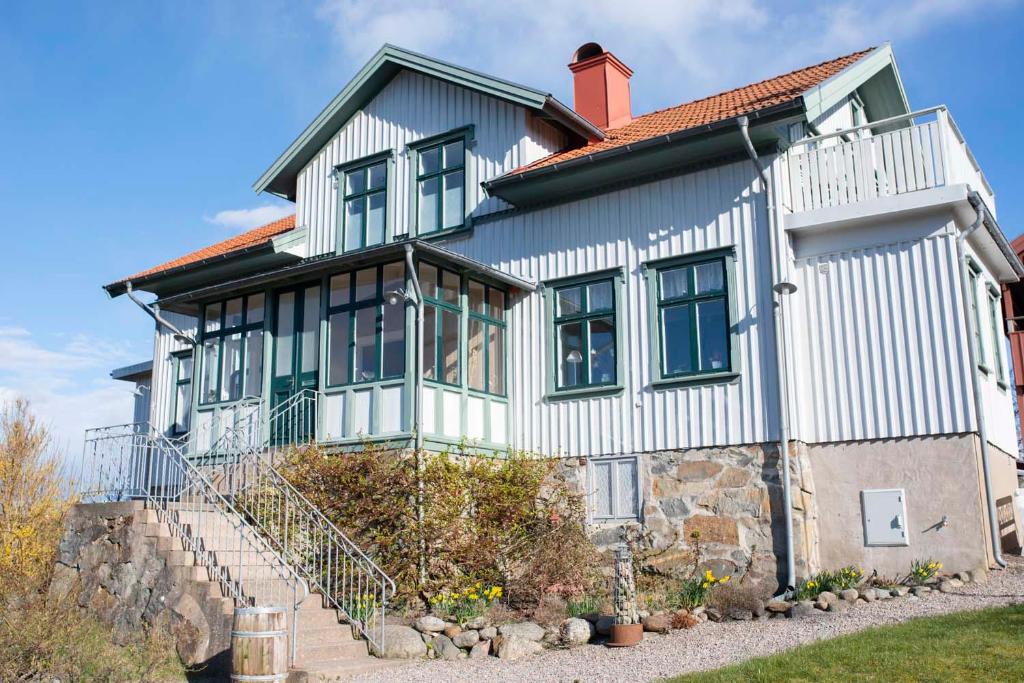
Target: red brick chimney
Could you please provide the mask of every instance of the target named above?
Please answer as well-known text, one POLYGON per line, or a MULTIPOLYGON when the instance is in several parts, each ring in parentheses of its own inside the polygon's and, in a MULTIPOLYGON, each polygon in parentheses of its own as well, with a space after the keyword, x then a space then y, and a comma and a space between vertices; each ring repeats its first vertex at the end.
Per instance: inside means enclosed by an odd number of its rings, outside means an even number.
POLYGON ((631 118, 629 79, 633 72, 612 54, 606 51, 598 43, 586 43, 576 51, 569 66, 574 76, 574 107, 576 112, 602 129, 614 129, 629 123, 631 118))

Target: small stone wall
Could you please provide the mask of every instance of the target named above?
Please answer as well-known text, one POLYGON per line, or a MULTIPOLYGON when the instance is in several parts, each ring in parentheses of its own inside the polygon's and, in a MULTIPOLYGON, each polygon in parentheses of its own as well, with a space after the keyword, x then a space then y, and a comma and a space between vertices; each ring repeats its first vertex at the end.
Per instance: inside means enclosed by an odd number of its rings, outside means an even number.
POLYGON ((227 674, 230 667, 229 652, 233 602, 220 596, 219 586, 205 580, 197 580, 197 568, 188 565, 191 553, 181 550, 178 539, 169 537, 155 521, 152 511, 143 510, 141 503, 129 503, 81 504, 74 507, 67 518, 50 590, 52 595, 67 595, 76 592, 79 606, 90 611, 112 627, 115 641, 123 643, 147 628, 161 629, 173 636, 179 656, 186 665, 203 667, 203 675, 227 674))

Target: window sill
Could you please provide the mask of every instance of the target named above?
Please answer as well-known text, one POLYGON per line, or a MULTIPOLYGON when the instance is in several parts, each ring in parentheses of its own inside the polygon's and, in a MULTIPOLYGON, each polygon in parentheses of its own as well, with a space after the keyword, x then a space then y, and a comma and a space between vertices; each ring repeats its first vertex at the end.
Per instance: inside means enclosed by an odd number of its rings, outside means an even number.
POLYGON ((702 374, 658 379, 651 382, 652 386, 656 389, 662 389, 680 386, 695 385, 720 384, 730 383, 741 377, 739 372, 728 371, 726 372, 706 373, 702 374))
POLYGON ((1001 391, 1005 392, 1007 391, 1009 386, 1007 382, 1002 380, 998 380, 997 382, 997 386, 1001 391))
POLYGON ((561 390, 547 393, 544 399, 547 402, 555 402, 564 400, 568 400, 599 397, 617 395, 621 394, 624 390, 622 385, 611 385, 609 386, 599 386, 574 389, 561 390))
POLYGON ((986 375, 990 375, 992 371, 991 370, 988 366, 983 363, 979 363, 978 365, 978 369, 983 373, 986 375))

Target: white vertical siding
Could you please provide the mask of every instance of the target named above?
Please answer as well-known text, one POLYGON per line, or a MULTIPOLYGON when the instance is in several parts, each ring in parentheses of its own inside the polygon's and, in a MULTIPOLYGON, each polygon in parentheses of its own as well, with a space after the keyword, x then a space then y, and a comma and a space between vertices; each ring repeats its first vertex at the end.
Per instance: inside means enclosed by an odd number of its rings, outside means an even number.
POLYGON ((476 215, 506 208, 501 199, 484 197, 480 183, 543 157, 565 146, 564 135, 523 108, 488 96, 412 72, 402 71, 362 110, 353 116, 297 177, 296 204, 298 225, 309 227, 310 255, 332 252, 335 248, 336 224, 336 197, 330 173, 335 165, 391 149, 395 152, 393 196, 389 196, 387 210, 393 218, 396 234, 405 233, 410 226, 413 190, 410 186, 409 156, 406 147, 409 143, 471 124, 475 126, 475 143, 469 149, 471 160, 467 168, 467 211, 476 215))
POLYGON ((480 224, 471 238, 445 245, 489 265, 539 282, 619 266, 625 271, 624 306, 616 323, 623 328, 625 371, 623 395, 553 401, 545 401, 547 356, 550 351, 543 295, 539 291, 523 298, 513 305, 510 329, 511 442, 517 447, 548 453, 599 455, 714 445, 762 442, 774 438, 774 352, 770 344, 770 304, 767 291, 760 286, 768 261, 764 202, 753 192, 754 170, 748 162, 740 162, 480 224), (646 282, 641 266, 645 261, 734 245, 737 256, 737 296, 740 379, 734 383, 654 389, 651 384, 651 345, 646 282))
MULTIPOLYGON (((175 365, 170 354, 190 348, 187 344, 175 339, 173 334, 161 325, 157 325, 154 337, 154 346, 150 422, 159 433, 167 433, 173 422, 173 396, 175 380, 173 376, 175 365)), ((197 335, 197 322, 195 317, 166 311, 160 314, 174 325, 193 338, 197 335)), ((194 375, 193 382, 197 381, 194 375)))

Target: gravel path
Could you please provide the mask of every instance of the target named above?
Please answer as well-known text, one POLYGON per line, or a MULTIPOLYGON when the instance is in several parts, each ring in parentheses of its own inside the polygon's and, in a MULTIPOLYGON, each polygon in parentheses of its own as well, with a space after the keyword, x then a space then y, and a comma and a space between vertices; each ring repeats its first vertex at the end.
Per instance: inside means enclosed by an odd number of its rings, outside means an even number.
POLYGON ((806 618, 743 622, 705 623, 692 630, 674 631, 664 636, 648 634, 638 647, 613 650, 596 644, 569 650, 550 650, 518 662, 507 662, 494 659, 450 662, 426 660, 356 678, 364 683, 462 681, 481 683, 492 681, 571 682, 576 681, 650 681, 693 671, 713 669, 751 658, 776 653, 804 643, 831 638, 877 625, 896 623, 915 618, 1024 602, 1024 562, 1019 558, 1008 558, 1011 564, 1006 571, 990 572, 987 585, 969 584, 950 594, 933 593, 920 599, 900 598, 855 606, 843 614, 816 613, 806 618))

